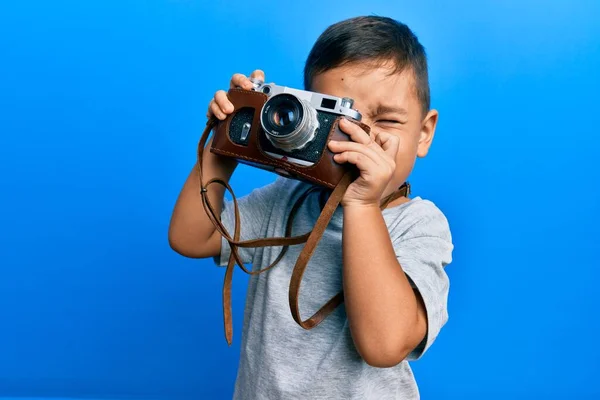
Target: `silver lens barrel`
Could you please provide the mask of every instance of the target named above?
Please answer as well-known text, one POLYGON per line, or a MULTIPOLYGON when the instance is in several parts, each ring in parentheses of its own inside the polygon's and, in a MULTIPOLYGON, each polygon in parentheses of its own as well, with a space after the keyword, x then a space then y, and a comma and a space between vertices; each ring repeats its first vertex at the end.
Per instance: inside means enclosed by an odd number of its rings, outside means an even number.
MULTIPOLYGON (((284 151, 289 152, 301 149, 311 142, 316 137, 316 132, 319 127, 316 109, 307 101, 292 95, 286 94, 287 99, 277 104, 269 104, 270 100, 265 103, 265 107, 268 111, 263 113, 261 120, 262 126, 268 140, 276 147, 284 151), (285 124, 295 125, 294 129, 289 131, 292 127, 282 129, 278 116, 285 115, 290 122, 285 124)), ((273 96, 273 100, 279 96, 273 96)))
POLYGON ((304 147, 314 139, 319 125, 316 110, 307 102, 303 100, 300 100, 303 110, 303 117, 298 126, 294 131, 286 135, 273 135, 267 132, 268 137, 275 146, 285 151, 290 151, 300 149, 304 147))

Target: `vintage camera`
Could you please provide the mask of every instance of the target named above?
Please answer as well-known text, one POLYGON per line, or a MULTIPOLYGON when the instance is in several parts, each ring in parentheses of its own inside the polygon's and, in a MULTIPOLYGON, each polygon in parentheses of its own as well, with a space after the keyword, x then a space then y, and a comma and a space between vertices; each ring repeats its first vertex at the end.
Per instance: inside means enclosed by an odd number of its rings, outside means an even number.
POLYGON ((327 146, 329 140, 351 140, 348 136, 339 129, 339 120, 344 117, 359 125, 369 133, 368 127, 360 122, 362 115, 353 108, 353 98, 343 98, 266 83, 253 79, 253 90, 230 89, 228 93, 229 100, 234 104, 234 111, 223 121, 218 124, 211 151, 218 154, 235 158, 246 164, 273 171, 281 175, 309 181, 333 188, 344 173, 354 166, 337 164, 327 146))

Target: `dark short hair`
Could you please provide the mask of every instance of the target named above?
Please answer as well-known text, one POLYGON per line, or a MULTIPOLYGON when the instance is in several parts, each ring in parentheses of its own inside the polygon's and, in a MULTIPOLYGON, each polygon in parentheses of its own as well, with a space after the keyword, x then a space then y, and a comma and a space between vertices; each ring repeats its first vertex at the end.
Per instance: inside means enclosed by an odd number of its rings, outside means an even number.
POLYGON ((344 20, 328 27, 318 38, 310 52, 306 61, 304 71, 304 84, 305 90, 310 90, 312 81, 316 75, 341 66, 357 62, 372 62, 379 63, 392 62, 395 67, 392 73, 399 73, 405 70, 411 70, 414 76, 416 88, 416 95, 422 107, 423 116, 430 110, 430 95, 426 52, 414 33, 406 25, 388 17, 372 16, 361 16, 344 20))

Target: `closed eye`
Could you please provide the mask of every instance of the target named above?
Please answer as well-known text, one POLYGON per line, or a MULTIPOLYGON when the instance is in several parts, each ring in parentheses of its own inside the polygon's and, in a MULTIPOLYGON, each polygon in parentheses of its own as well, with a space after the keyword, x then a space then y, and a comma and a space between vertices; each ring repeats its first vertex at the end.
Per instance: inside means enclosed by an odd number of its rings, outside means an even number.
POLYGON ((392 124, 405 124, 405 122, 404 121, 394 120, 378 120, 377 123, 392 124))

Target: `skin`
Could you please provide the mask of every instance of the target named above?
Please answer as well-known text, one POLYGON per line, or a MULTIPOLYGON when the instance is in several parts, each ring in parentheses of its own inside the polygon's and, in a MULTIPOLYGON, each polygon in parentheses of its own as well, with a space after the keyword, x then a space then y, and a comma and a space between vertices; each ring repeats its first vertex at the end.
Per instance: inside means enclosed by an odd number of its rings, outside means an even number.
MULTIPOLYGON (((424 113, 416 95, 414 79, 410 70, 394 74, 390 64, 363 64, 345 65, 317 75, 313 80, 311 90, 340 97, 354 98, 354 108, 360 111, 363 117, 362 121, 371 127, 370 135, 354 124, 345 122, 340 125, 341 129, 351 137, 351 142, 331 142, 327 145, 335 155, 335 162, 354 164, 360 169, 360 177, 349 186, 341 203, 344 208, 343 235, 343 285, 346 309, 352 336, 356 349, 368 365, 384 368, 398 365, 424 338, 427 331, 426 312, 420 295, 413 290, 397 259, 379 205, 381 199, 394 191, 407 179, 413 168, 417 157, 426 157, 433 139, 439 113, 435 109, 424 113)), ((210 257, 220 254, 220 237, 205 214, 198 192, 197 176, 193 170, 182 190, 172 217, 169 238, 172 248, 181 254, 191 257, 210 257)), ((208 179, 217 176, 228 181, 237 164, 206 152, 203 168, 208 179)), ((216 93, 209 105, 207 116, 214 115, 221 120, 234 110, 224 90, 216 93)), ((253 86, 245 75, 234 74, 229 87, 238 86, 249 90, 253 86)), ((215 186, 213 203, 219 213, 224 191, 215 186)), ((388 208, 407 202, 408 198, 400 198, 388 204, 388 208)), ((250 75, 265 81, 264 71, 256 70, 250 75)))

